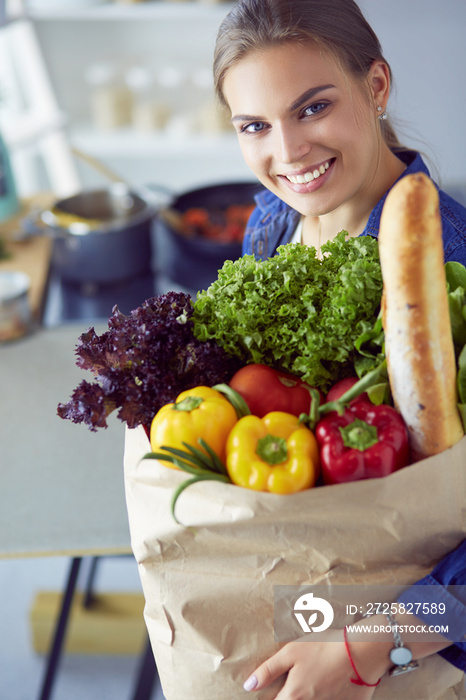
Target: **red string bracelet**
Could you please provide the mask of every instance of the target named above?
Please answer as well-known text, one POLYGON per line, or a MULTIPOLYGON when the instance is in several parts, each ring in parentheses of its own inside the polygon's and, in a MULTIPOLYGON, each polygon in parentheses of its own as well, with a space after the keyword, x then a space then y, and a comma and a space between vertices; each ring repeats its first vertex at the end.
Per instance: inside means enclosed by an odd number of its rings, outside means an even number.
POLYGON ((360 686, 375 687, 379 685, 381 678, 375 683, 371 684, 367 683, 362 679, 357 670, 351 655, 347 638, 347 629, 345 625, 343 632, 344 636, 344 641, 347 654, 352 668, 357 678, 349 678, 352 683, 360 686))

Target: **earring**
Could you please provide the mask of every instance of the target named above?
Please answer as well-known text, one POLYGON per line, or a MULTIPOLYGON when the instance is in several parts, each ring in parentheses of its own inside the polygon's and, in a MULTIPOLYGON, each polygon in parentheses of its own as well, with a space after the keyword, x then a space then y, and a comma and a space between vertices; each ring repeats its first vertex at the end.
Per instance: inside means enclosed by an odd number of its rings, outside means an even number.
POLYGON ((377 111, 382 113, 378 115, 378 118, 381 120, 386 120, 388 117, 387 111, 382 109, 381 105, 377 106, 377 111))

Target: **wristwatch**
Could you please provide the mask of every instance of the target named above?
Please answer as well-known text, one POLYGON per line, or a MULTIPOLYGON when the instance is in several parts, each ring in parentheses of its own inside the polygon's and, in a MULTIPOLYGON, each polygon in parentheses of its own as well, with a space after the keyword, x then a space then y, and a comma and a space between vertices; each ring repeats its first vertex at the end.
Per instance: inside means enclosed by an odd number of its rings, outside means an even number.
POLYGON ((412 654, 411 650, 404 646, 398 630, 399 626, 396 620, 392 614, 388 613, 386 616, 394 637, 394 646, 390 652, 390 659, 394 665, 387 673, 391 676, 397 676, 417 669, 419 665, 417 661, 412 660, 412 654))

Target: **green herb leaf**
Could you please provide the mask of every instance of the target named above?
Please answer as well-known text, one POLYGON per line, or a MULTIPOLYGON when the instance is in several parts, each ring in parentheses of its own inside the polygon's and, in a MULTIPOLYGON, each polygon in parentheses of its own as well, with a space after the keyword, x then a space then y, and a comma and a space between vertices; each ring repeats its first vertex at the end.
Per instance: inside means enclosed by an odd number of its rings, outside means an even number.
MULTIPOLYGON (((204 468, 205 465, 191 452, 190 452, 176 448, 164 446, 161 446, 161 449, 170 454, 187 461, 198 468, 204 468)), ((182 443, 186 446, 188 443, 182 443)))
POLYGON ((466 267, 460 263, 455 261, 450 261, 444 264, 447 283, 450 291, 455 291, 459 286, 466 290, 466 267))
POLYGON ((185 446, 188 451, 192 454, 194 459, 198 462, 200 468, 211 470, 213 470, 212 459, 202 451, 191 445, 185 442, 181 443, 185 446))
POLYGON ((370 371, 376 368, 385 359, 385 338, 382 323, 382 315, 380 311, 374 324, 362 332, 355 342, 355 347, 357 351, 354 362, 354 366, 357 376, 361 378, 370 371))
POLYGON ((447 284, 449 309, 452 333, 456 356, 458 357, 466 343, 466 268, 461 264, 457 262, 446 262, 445 267, 446 278, 447 284))
POLYGON ((202 468, 202 465, 195 459, 193 455, 187 452, 173 448, 162 446, 161 448, 164 452, 149 453, 145 458, 149 457, 153 459, 157 459, 160 461, 167 461, 173 463, 175 458, 180 458, 187 461, 189 463, 194 467, 198 468, 202 468))
POLYGON ((367 388, 367 394, 371 402, 376 406, 390 403, 390 392, 388 380, 367 388))
POLYGON ((458 286, 454 291, 448 294, 448 300, 450 317, 453 340, 456 350, 463 347, 466 343, 466 321, 465 317, 466 305, 466 290, 458 286))
MULTIPOLYGON (((198 474, 204 471, 194 462, 189 463, 181 460, 176 457, 171 455, 167 455, 163 453, 147 453, 143 459, 155 459, 162 462, 165 461, 175 465, 180 469, 189 473, 194 474, 198 474)), ((183 460, 187 458, 184 456, 183 460)))
POLYGON ((228 475, 228 473, 225 466, 221 460, 218 456, 208 444, 201 438, 199 438, 198 441, 201 446, 210 456, 212 464, 212 469, 217 472, 221 474, 228 475))
POLYGON ((458 404, 458 408, 463 425, 464 430, 466 433, 466 404, 458 404))
POLYGON ((458 394, 460 399, 460 403, 466 404, 466 344, 459 356, 458 363, 457 384, 458 390, 458 394))
POLYGON ((165 452, 152 452, 145 455, 142 459, 156 459, 160 461, 167 461, 173 464, 179 468, 192 474, 201 474, 205 475, 212 474, 220 474, 227 477, 228 481, 230 481, 227 470, 222 461, 210 446, 200 437, 198 441, 204 452, 185 442, 181 443, 186 447, 186 450, 164 446, 160 447, 165 452))
POLYGON ((171 512, 175 520, 178 524, 183 525, 179 520, 176 515, 175 510, 176 504, 181 493, 187 488, 193 484, 202 481, 210 480, 219 481, 226 483, 228 483, 230 479, 219 474, 214 474, 211 473, 207 474, 201 474, 185 481, 180 484, 175 491, 172 497, 171 506, 171 512))

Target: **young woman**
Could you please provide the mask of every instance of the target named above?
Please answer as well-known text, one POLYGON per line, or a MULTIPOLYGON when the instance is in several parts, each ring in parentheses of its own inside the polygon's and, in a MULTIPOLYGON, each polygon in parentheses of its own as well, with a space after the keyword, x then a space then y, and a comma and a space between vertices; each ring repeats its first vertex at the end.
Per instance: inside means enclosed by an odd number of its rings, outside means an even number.
MULTIPOLYGON (((383 56, 378 39, 353 0, 238 0, 220 28, 215 51, 214 72, 216 91, 221 102, 228 107, 245 161, 266 189, 259 195, 246 232, 243 252, 265 258, 274 255, 278 246, 292 241, 316 247, 319 256, 322 245, 344 228, 351 236, 378 235, 380 216, 386 195, 397 180, 412 172, 428 172, 420 154, 401 146, 389 122, 387 110, 391 84, 391 69, 383 56)), ((376 635, 348 635, 345 641, 343 630, 332 631, 322 643, 303 644, 299 642, 288 644, 264 663, 245 681, 245 690, 259 690, 269 685, 277 677, 287 673, 285 684, 276 700, 317 698, 321 700, 367 700, 373 696, 378 679, 394 665, 390 655, 395 640, 390 629, 376 635)), ((466 263, 466 209, 440 190, 445 259, 466 263)), ((439 601, 448 595, 447 585, 466 585, 466 542, 442 561, 427 578, 417 583, 433 587, 439 601)), ((409 645, 413 660, 438 652, 458 668, 466 669, 466 645, 427 633, 423 642, 409 645)), ((466 634, 466 595, 457 602, 455 620, 466 634)), ((404 624, 414 617, 397 613, 395 623, 404 624)))
MULTIPOLYGON (((237 3, 220 28, 215 52, 214 71, 216 90, 221 101, 229 108, 245 161, 268 191, 258 198, 258 206, 249 223, 244 252, 266 257, 272 255, 280 244, 296 239, 316 248, 344 228, 353 237, 362 233, 377 236, 381 211, 387 192, 400 177, 412 172, 428 172, 421 155, 400 145, 386 112, 390 93, 391 71, 381 52, 379 41, 354 2, 342 0, 282 2, 252 1, 237 3)), ((440 191, 441 209, 444 227, 445 260, 457 260, 466 265, 466 209, 440 191)))

